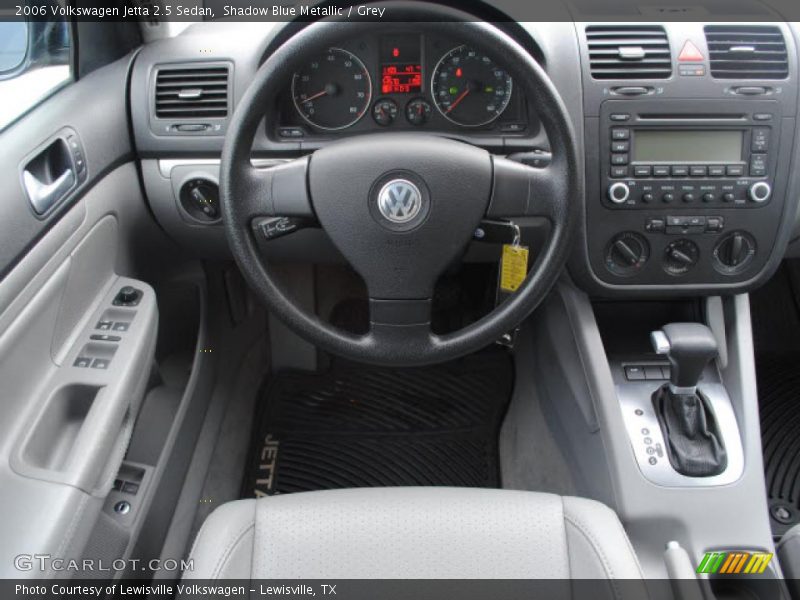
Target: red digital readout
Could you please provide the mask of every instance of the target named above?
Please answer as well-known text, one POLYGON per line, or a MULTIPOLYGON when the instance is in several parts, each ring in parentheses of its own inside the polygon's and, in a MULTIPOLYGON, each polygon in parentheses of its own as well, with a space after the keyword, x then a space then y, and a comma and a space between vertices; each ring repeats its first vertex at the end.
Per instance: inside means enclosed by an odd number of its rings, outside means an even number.
POLYGON ((420 64, 408 64, 406 65, 382 65, 382 94, 399 93, 410 93, 421 92, 422 78, 422 69, 420 64))

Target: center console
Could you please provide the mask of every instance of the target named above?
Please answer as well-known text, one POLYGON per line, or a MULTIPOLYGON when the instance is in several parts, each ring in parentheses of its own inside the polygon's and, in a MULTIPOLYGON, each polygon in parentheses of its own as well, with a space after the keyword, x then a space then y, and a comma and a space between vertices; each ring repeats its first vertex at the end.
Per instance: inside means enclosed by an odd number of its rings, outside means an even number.
MULTIPOLYGON (((612 59, 606 58, 611 36, 619 36, 624 50, 628 30, 623 27, 586 33, 584 84, 586 180, 584 247, 570 268, 576 280, 593 295, 613 296, 634 291, 685 295, 747 291, 765 280, 781 259, 795 218, 797 199, 793 190, 791 166, 797 106, 793 58, 789 52, 786 78, 768 82, 724 77, 706 66, 706 58, 719 48, 701 24, 681 24, 665 24, 664 35, 673 57, 671 75, 649 80, 629 79, 636 68, 645 69, 625 61, 615 68, 632 71, 610 81, 602 69, 612 59), (681 62, 681 47, 690 41, 699 50, 692 63, 681 62)), ((638 29, 629 36, 643 36, 638 29)))

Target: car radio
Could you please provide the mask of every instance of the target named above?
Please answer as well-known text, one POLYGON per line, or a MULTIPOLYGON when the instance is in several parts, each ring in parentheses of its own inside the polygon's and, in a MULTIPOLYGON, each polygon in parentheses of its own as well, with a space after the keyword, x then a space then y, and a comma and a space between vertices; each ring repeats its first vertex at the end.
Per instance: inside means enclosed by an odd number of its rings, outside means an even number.
POLYGON ((601 117, 601 178, 605 192, 601 200, 607 207, 623 209, 646 209, 690 207, 758 207, 770 202, 775 165, 772 151, 777 145, 780 117, 771 105, 770 110, 742 113, 696 114, 661 112, 656 113, 632 110, 634 103, 616 102, 604 105, 601 117))

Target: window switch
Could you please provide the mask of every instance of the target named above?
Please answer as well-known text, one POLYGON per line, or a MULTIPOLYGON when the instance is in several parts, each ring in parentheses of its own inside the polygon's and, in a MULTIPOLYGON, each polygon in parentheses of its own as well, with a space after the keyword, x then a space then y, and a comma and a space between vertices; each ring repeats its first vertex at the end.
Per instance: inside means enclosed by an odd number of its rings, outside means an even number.
POLYGON ((115 322, 113 325, 112 330, 114 331, 123 332, 128 331, 129 325, 129 323, 123 322, 115 322))
POLYGON ((91 363, 91 368, 96 369, 107 369, 109 365, 110 361, 109 359, 97 358, 91 363))
POLYGON ((113 490, 115 491, 119 491, 121 490, 124 482, 118 479, 114 479, 113 490))
POLYGON ((96 328, 97 330, 101 330, 106 331, 111 329, 113 324, 111 321, 102 320, 97 323, 96 328))
POLYGON ((82 368, 86 368, 90 367, 91 363, 91 358, 85 357, 78 357, 75 361, 73 366, 82 368))

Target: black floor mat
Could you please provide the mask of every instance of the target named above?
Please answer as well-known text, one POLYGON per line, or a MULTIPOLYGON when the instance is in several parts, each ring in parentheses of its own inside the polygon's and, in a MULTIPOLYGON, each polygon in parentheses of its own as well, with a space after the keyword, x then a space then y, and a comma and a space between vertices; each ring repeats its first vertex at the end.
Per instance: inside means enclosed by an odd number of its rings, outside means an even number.
POLYGON ((756 365, 766 482, 773 533, 779 537, 792 526, 800 522, 800 314, 797 303, 797 296, 800 271, 794 260, 782 267, 770 282, 751 296, 751 305, 756 355, 756 365))
POLYGON ((498 431, 513 388, 513 363, 506 350, 495 348, 445 365, 407 369, 387 369, 336 361, 328 372, 320 374, 296 371, 280 373, 268 383, 260 415, 254 429, 251 460, 243 485, 243 497, 313 490, 352 487, 426 485, 499 487, 498 431))

